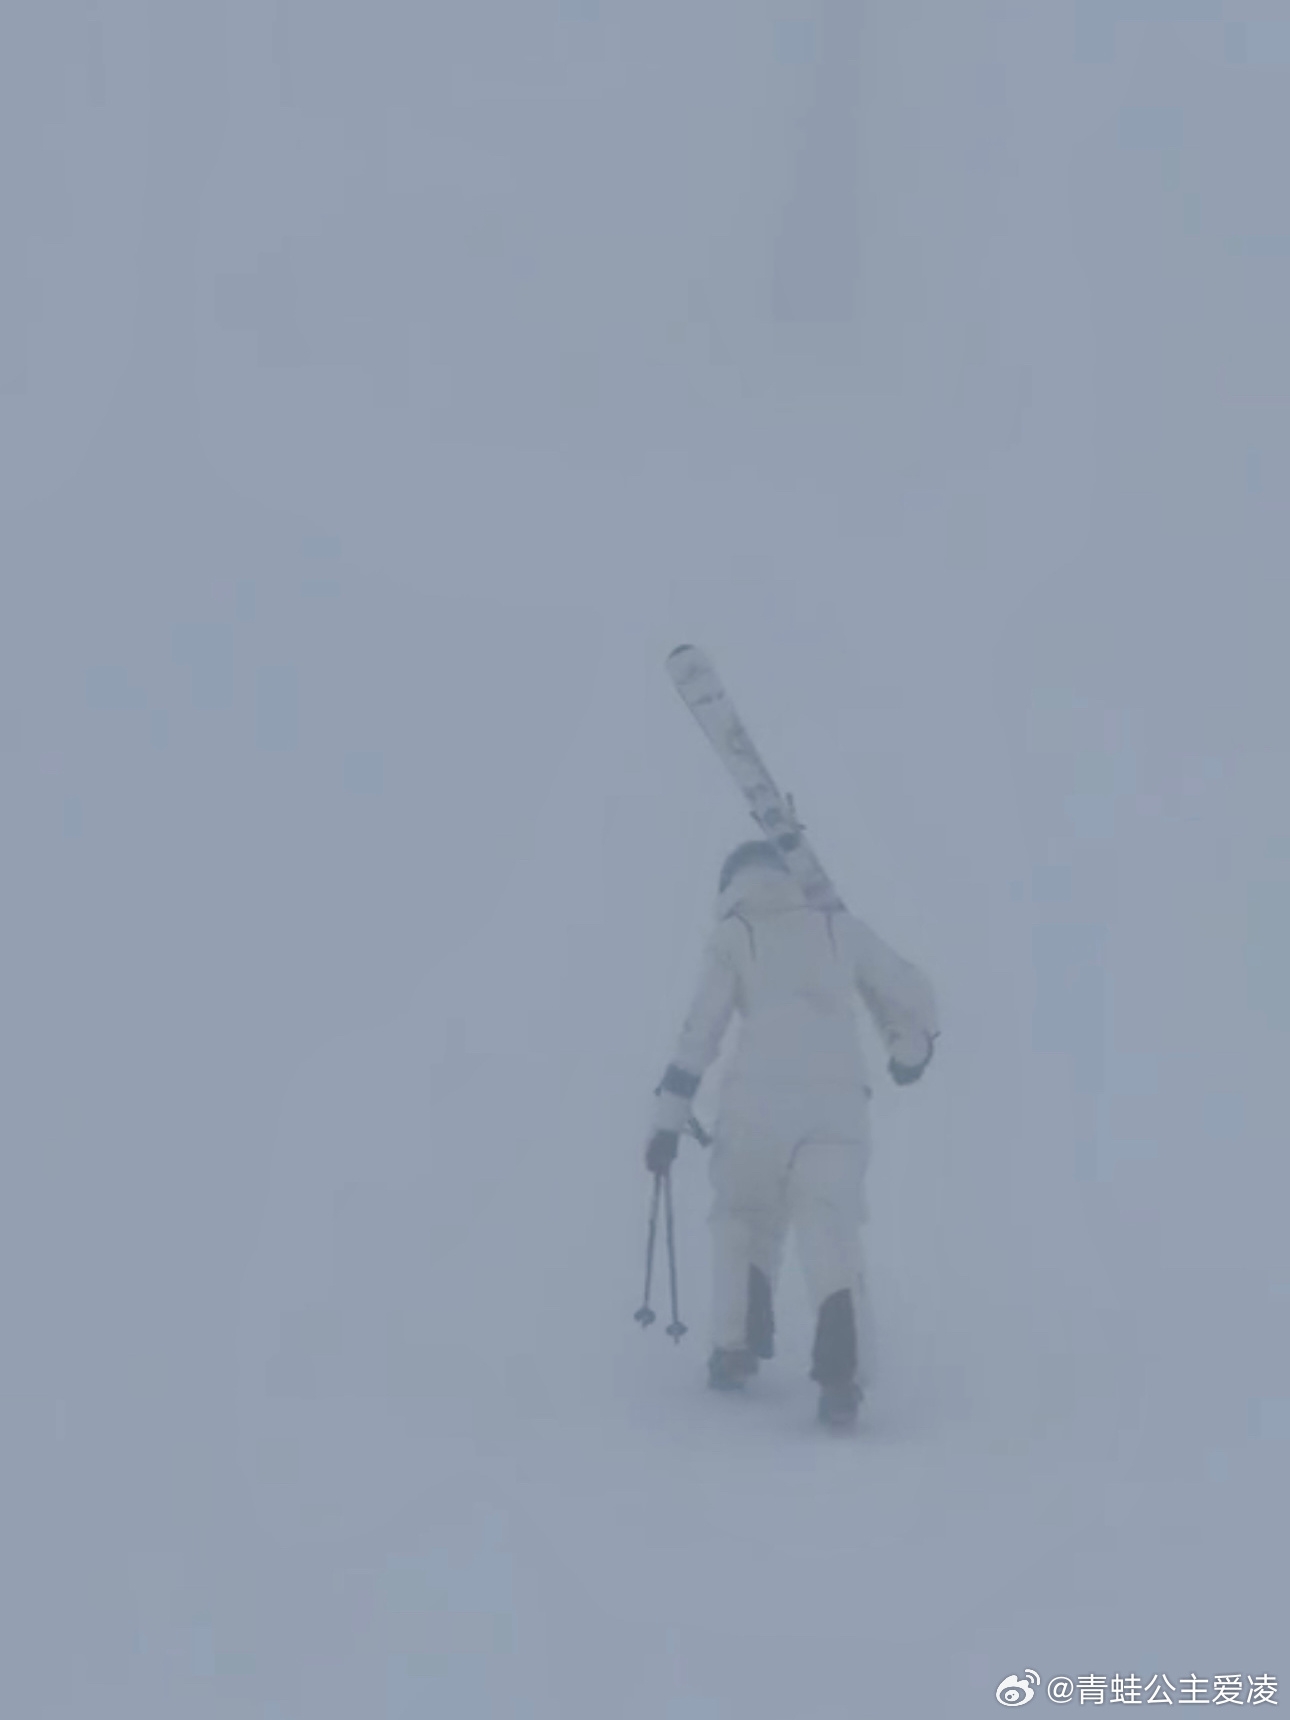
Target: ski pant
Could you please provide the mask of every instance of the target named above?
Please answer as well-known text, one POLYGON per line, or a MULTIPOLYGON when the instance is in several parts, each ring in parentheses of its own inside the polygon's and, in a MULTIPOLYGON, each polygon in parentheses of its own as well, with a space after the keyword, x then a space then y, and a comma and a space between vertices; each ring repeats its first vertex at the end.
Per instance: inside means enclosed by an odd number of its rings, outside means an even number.
POLYGON ((713 1343, 718 1348, 742 1348, 747 1340, 750 1267, 758 1267, 773 1287, 777 1281, 787 1233, 791 1226, 815 1314, 839 1291, 853 1293, 862 1380, 871 1372, 872 1344, 860 1228, 867 1216, 864 1188, 869 1152, 867 1126, 847 1140, 813 1129, 801 1133, 742 1117, 725 1117, 717 1124, 710 1169, 714 1198, 710 1216, 714 1252, 713 1343))

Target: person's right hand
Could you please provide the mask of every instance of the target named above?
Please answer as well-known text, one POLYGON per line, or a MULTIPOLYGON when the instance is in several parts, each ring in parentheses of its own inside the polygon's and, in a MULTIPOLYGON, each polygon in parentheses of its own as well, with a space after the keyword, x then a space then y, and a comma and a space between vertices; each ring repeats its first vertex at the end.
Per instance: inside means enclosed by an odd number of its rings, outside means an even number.
POLYGON ((926 1063, 916 1066, 901 1065, 893 1060, 889 1064, 889 1071, 892 1078, 895 1083, 903 1086, 912 1084, 918 1081, 922 1076, 926 1067, 926 1063))
POLYGON ((930 1062, 934 1053, 936 1036, 928 1036, 926 1053, 918 1063, 904 1062, 892 1056, 888 1065, 890 1075, 895 1083, 903 1086, 915 1083, 922 1077, 930 1062))

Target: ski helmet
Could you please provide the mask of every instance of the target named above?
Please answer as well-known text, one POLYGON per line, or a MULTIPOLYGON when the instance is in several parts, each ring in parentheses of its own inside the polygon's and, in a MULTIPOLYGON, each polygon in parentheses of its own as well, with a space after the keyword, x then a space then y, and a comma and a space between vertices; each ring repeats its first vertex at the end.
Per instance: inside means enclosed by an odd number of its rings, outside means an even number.
POLYGON ((741 844, 730 853, 720 870, 719 893, 724 892, 737 874, 746 867, 757 865, 766 866, 787 874, 788 868, 781 854, 772 842, 761 840, 750 840, 741 844))

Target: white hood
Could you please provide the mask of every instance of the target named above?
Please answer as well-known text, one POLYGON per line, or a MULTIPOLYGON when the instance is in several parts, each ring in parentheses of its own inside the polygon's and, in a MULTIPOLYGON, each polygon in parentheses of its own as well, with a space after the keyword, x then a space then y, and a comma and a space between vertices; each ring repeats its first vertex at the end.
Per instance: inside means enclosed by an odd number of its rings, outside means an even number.
POLYGON ((806 905, 805 897, 797 883, 787 874, 768 864, 753 863, 740 869, 717 900, 716 916, 720 921, 737 912, 752 918, 759 918, 803 909, 806 905))

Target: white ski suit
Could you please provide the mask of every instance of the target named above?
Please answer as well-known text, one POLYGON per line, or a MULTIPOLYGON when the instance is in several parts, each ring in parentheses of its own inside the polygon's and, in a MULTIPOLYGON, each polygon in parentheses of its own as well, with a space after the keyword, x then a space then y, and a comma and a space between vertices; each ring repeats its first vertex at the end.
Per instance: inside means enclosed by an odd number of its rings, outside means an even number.
POLYGON ((718 921, 707 945, 700 979, 654 1110, 655 1129, 683 1128, 698 1082, 718 1055, 733 1017, 739 1016, 738 1037, 723 1081, 712 1152, 714 1271, 713 1343, 719 1350, 746 1344, 750 1265, 776 1282, 786 1228, 792 1222, 810 1295, 817 1312, 834 1293, 849 1288, 855 1295, 862 1384, 871 1358, 859 1228, 867 1216, 864 1183, 870 1151, 867 1111, 872 1088, 857 1023, 856 1000, 866 1003, 894 1063, 916 1070, 929 1058, 937 1030, 935 1000, 926 979, 850 913, 809 907, 791 877, 763 863, 742 867, 718 899, 718 921))

